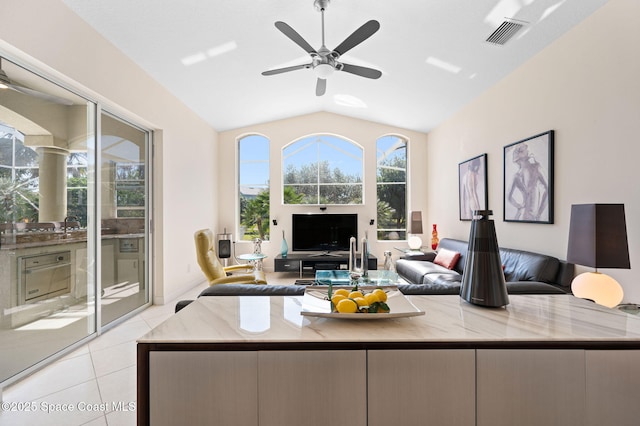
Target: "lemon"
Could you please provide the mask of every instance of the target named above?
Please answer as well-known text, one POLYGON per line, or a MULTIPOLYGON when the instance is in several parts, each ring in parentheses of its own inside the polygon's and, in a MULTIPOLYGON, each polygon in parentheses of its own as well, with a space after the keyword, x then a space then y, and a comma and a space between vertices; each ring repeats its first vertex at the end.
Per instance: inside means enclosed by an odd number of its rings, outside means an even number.
POLYGON ((377 294, 373 292, 365 295, 364 297, 366 301, 368 306, 370 306, 374 304, 376 302, 380 301, 380 300, 377 294))
POLYGON ((337 311, 340 313, 354 313, 358 310, 358 306, 356 302, 354 300, 348 299, 341 299, 336 306, 337 311))
POLYGON ((335 294, 331 299, 331 301, 335 307, 341 300, 343 300, 347 298, 347 297, 341 294, 335 294))
POLYGON ((380 289, 375 289, 372 293, 377 295, 378 298, 380 302, 386 302, 387 300, 387 294, 384 290, 380 289))
POLYGON ((360 291, 351 291, 348 296, 350 299, 354 299, 360 297, 364 297, 363 293, 360 291))
POLYGON ((335 295, 341 295, 345 297, 348 297, 349 295, 349 290, 342 288, 338 289, 337 289, 332 293, 335 295))
POLYGON ((353 299, 357 304, 359 308, 361 307, 365 307, 369 306, 369 304, 364 297, 357 297, 353 299))

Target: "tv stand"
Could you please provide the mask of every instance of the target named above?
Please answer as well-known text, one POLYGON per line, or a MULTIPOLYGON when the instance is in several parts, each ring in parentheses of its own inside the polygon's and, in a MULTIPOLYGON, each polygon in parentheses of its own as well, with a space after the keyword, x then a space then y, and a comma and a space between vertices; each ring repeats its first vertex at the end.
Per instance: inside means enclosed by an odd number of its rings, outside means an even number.
MULTIPOLYGON (((314 273, 318 270, 348 270, 349 257, 348 253, 331 253, 311 254, 307 253, 303 254, 293 253, 289 253, 285 259, 279 254, 274 260, 274 272, 299 272, 300 278, 302 278, 304 273, 314 273)), ((368 270, 377 270, 377 257, 371 254, 368 257, 368 270)), ((360 260, 360 255, 357 255, 357 259, 360 260)))

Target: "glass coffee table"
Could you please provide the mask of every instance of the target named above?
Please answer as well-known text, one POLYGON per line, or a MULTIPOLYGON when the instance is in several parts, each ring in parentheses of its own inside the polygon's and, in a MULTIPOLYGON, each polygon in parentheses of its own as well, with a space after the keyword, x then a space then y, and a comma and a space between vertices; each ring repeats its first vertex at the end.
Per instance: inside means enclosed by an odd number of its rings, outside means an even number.
POLYGON ((316 272, 315 281, 317 285, 350 285, 354 284, 363 285, 374 285, 378 286, 387 285, 394 285, 399 282, 398 275, 396 272, 388 270, 372 270, 368 271, 367 276, 363 276, 354 281, 351 278, 349 271, 345 270, 318 270, 316 272))

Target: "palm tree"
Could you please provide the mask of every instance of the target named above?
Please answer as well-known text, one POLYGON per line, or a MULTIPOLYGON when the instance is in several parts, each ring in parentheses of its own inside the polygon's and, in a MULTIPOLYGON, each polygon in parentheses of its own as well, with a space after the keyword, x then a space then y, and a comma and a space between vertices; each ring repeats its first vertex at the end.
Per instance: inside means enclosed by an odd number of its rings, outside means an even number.
POLYGON ((253 199, 247 201, 241 214, 241 222, 247 229, 254 226, 257 228, 258 233, 260 240, 265 240, 265 235, 267 234, 269 226, 269 190, 263 190, 253 199))

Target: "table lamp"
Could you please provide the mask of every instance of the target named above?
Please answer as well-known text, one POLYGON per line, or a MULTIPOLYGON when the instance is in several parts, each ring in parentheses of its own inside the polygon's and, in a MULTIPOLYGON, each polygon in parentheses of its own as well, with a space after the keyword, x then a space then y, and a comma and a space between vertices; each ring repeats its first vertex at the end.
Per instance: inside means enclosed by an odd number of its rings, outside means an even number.
POLYGON ((630 264, 624 208, 624 204, 583 204, 572 205, 567 256, 567 261, 576 264, 595 268, 595 272, 585 272, 575 277, 571 286, 573 294, 577 297, 588 299, 608 307, 615 307, 622 301, 624 293, 619 283, 611 277, 598 272, 598 268, 607 268, 630 269, 630 264))
POLYGON ((419 250, 422 245, 422 240, 417 234, 423 234, 422 219, 422 215, 421 211, 411 211, 410 214, 409 232, 411 235, 408 239, 408 244, 410 249, 415 250, 419 250))

